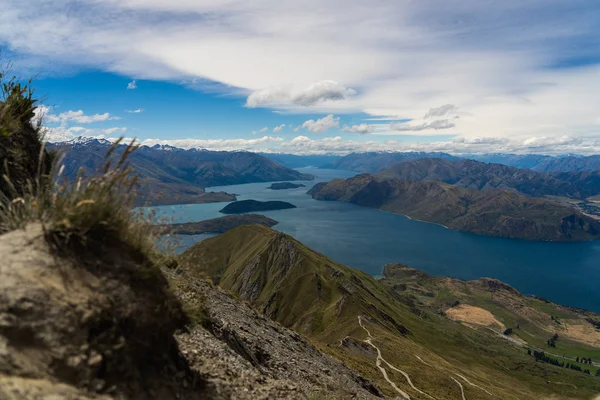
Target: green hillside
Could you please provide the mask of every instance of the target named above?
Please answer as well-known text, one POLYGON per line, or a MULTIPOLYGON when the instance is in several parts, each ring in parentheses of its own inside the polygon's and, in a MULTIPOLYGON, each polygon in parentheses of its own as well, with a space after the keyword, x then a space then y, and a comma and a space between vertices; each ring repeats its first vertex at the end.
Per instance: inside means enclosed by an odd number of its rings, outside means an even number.
MULTIPOLYGON (((308 248, 289 236, 262 226, 244 226, 196 244, 181 255, 179 264, 193 277, 212 279, 215 283, 251 304, 256 310, 310 338, 317 347, 340 359, 363 375, 377 382, 387 395, 403 397, 403 393, 415 399, 442 399, 461 398, 461 385, 467 399, 534 399, 557 394, 567 398, 587 399, 600 391, 600 378, 592 376, 596 368, 590 364, 590 374, 556 366, 527 354, 529 350, 545 350, 544 343, 553 335, 545 333, 541 319, 553 317, 571 319, 570 324, 594 328, 586 319, 599 320, 595 314, 571 311, 566 318, 565 308, 523 296, 506 285, 465 283, 459 292, 444 279, 413 272, 408 274, 394 267, 387 268, 385 278, 379 281, 364 273, 339 264, 308 248), (539 313, 528 322, 522 317, 518 318, 513 304, 518 300, 528 304, 539 313), (502 327, 514 327, 517 320, 524 320, 520 329, 532 335, 527 341, 526 333, 518 331, 515 338, 504 337, 502 327), (463 304, 470 305, 485 317, 482 321, 470 319, 461 314, 463 304), (505 292, 511 294, 506 302, 485 300, 505 292), (378 363, 386 371, 388 382, 377 365, 377 350, 372 344, 378 348, 383 358, 378 363)), ((599 348, 598 343, 563 332, 556 343, 559 351, 582 357, 595 357, 599 348)))

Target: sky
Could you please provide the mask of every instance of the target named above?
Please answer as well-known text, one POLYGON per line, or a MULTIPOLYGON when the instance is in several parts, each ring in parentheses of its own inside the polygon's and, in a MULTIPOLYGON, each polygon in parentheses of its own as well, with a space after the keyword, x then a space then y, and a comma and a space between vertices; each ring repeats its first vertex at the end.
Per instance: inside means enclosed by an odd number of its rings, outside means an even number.
POLYGON ((49 141, 70 140, 77 137, 138 138, 143 144, 167 144, 185 148, 264 151, 303 154, 344 154, 360 151, 443 151, 456 154, 479 153, 600 154, 600 2, 593 0, 219 0, 0 0, 0 55, 4 63, 10 62, 12 72, 22 78, 33 76, 49 141))

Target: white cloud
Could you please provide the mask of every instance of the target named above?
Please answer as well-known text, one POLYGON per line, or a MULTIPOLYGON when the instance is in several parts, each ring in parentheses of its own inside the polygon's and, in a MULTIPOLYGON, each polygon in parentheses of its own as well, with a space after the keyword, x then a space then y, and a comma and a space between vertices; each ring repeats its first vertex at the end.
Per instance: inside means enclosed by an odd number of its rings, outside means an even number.
POLYGON ((339 126, 339 122, 340 118, 336 117, 332 114, 330 114, 322 118, 315 120, 311 119, 304 122, 301 127, 313 133, 321 133, 325 132, 331 128, 339 126))
POLYGON ((349 126, 345 125, 341 130, 344 132, 353 133, 364 134, 368 134, 373 132, 373 126, 369 125, 365 123, 361 123, 363 124, 349 126))
POLYGON ((273 130, 274 133, 277 133, 284 129, 286 126, 286 124, 281 124, 281 125, 274 127, 273 130))
POLYGON ((45 108, 45 116, 44 121, 50 123, 64 123, 73 122, 82 124, 86 124, 105 121, 112 120, 119 120, 120 118, 116 116, 113 116, 109 113, 87 115, 81 110, 75 111, 71 110, 61 113, 57 115, 49 113, 49 108, 45 108))
POLYGON ((35 108, 34 113, 34 117, 33 117, 31 122, 36 126, 43 123, 45 120, 47 115, 51 113, 51 108, 47 106, 43 105, 40 105, 35 108))
POLYGON ((265 145, 271 145, 280 143, 284 141, 281 137, 264 136, 256 139, 175 139, 171 140, 157 139, 148 139, 141 141, 141 144, 151 146, 158 144, 163 145, 169 145, 186 149, 198 149, 221 150, 227 151, 242 150, 258 150, 265 145))
POLYGON ((139 109, 128 110, 124 110, 128 113, 140 113, 144 112, 144 109, 138 108, 139 109))
POLYGON ((264 127, 260 129, 259 132, 262 133, 267 132, 269 130, 268 127, 264 127))
MULTIPOLYGON (((267 136, 251 139, 238 138, 226 139, 149 139, 141 141, 142 144, 150 146, 157 144, 166 145, 187 149, 202 149, 232 151, 239 150, 280 153, 301 154, 331 154, 344 155, 354 152, 381 151, 416 152, 444 152, 457 155, 494 153, 537 154, 559 155, 577 153, 587 155, 600 153, 600 140, 594 137, 586 138, 567 136, 556 138, 532 137, 522 140, 517 140, 501 137, 459 137, 441 141, 427 142, 408 142, 397 140, 367 140, 347 140, 339 136, 314 139, 300 135, 288 140, 280 137, 267 136)), ((104 138, 116 133, 124 134, 127 128, 90 129, 83 127, 59 128, 49 128, 46 133, 46 140, 53 142, 70 140, 77 137, 104 138)))
POLYGON ((314 82, 304 89, 299 91, 294 91, 293 86, 288 84, 288 85, 272 87, 255 91, 248 96, 246 105, 251 108, 263 106, 283 106, 290 104, 307 107, 323 102, 330 101, 343 100, 356 94, 355 90, 345 87, 337 82, 329 80, 314 82))
POLYGON ((442 117, 450 114, 454 114, 458 111, 458 107, 454 105, 450 104, 447 104, 436 108, 432 108, 425 114, 424 118, 426 119, 442 117))
POLYGON ((127 88, 128 90, 132 90, 137 89, 137 84, 136 80, 132 80, 134 81, 129 82, 127 86, 127 88))
MULTIPOLYGON (((600 102, 600 67, 596 64, 573 66, 578 59, 593 59, 599 52, 597 25, 600 10, 594 2, 578 1, 576 6, 545 0, 522 0, 406 1, 372 2, 363 0, 239 1, 94 0, 72 7, 74 0, 3 0, 0 16, 0 42, 17 54, 22 65, 53 65, 55 69, 92 66, 139 79, 212 82, 233 93, 245 93, 248 107, 269 106, 292 112, 342 113, 363 112, 373 117, 388 116, 412 121, 400 129, 449 120, 442 132, 467 137, 504 137, 520 143, 529 138, 591 137, 600 138, 597 106, 600 102), (437 114, 441 104, 460 107, 460 120, 437 114), (345 90, 319 83, 338 82, 345 90)), ((432 127, 401 132, 433 134, 441 132, 432 127)))
POLYGON ((401 123, 390 124, 390 129, 401 132, 418 132, 428 130, 441 130, 450 129, 455 127, 454 121, 447 119, 442 120, 436 120, 429 122, 424 122, 419 124, 401 123))
POLYGON ((58 127, 44 128, 44 140, 51 142, 59 142, 71 140, 77 137, 83 137, 104 138, 111 135, 117 134, 124 135, 127 131, 127 127, 116 127, 101 129, 94 129, 78 126, 68 127, 60 126, 58 127))

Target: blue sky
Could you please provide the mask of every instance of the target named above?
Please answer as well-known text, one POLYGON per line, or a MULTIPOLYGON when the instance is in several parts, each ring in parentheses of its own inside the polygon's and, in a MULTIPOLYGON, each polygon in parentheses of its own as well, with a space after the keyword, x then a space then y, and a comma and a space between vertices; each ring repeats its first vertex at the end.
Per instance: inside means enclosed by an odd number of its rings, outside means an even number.
POLYGON ((545 0, 379 1, 376 6, 365 0, 295 1, 187 0, 175 2, 163 0, 5 0, 0 18, 0 45, 4 60, 13 60, 15 72, 22 76, 37 75, 37 93, 42 97, 49 140, 67 140, 77 136, 136 137, 146 144, 162 143, 185 147, 257 150, 312 154, 384 150, 448 151, 454 153, 508 152, 558 154, 569 153, 600 154, 600 111, 600 4, 593 0, 545 0))

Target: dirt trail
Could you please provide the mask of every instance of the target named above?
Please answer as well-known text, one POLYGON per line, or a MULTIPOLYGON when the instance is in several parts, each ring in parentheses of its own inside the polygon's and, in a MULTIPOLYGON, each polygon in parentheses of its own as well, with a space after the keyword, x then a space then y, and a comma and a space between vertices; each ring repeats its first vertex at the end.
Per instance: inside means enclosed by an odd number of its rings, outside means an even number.
POLYGON ((398 388, 396 384, 388 377, 387 372, 381 365, 383 359, 381 355, 380 349, 372 343, 372 337, 369 330, 362 324, 361 316, 358 316, 359 325, 367 332, 368 338, 364 341, 374 348, 377 352, 376 366, 381 372, 385 380, 402 396, 407 400, 411 399, 409 395, 405 392, 398 388))
POLYGON ((456 375, 462 379, 467 383, 472 386, 477 388, 483 391, 488 394, 488 395, 493 396, 490 392, 480 386, 473 383, 465 377, 462 375, 456 373, 456 375))
POLYGON ((459 386, 461 391, 462 399, 462 400, 466 400, 465 394, 464 393, 464 389, 461 383, 453 377, 450 378, 455 381, 459 386))
POLYGON ((377 355, 376 366, 379 368, 387 382, 399 393, 407 399, 410 400, 410 396, 405 392, 398 388, 396 384, 388 378, 387 371, 380 365, 383 363, 393 370, 403 375, 406 379, 411 388, 419 393, 424 395, 434 400, 435 398, 419 389, 415 386, 407 373, 395 367, 382 357, 380 349, 371 342, 373 338, 370 332, 362 323, 361 316, 358 316, 359 325, 367 332, 368 338, 364 341, 367 343, 375 349, 376 349, 378 356, 377 355))

